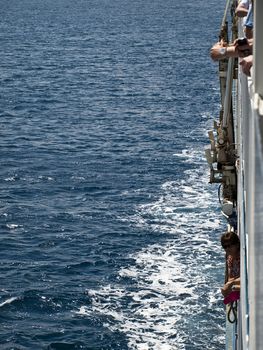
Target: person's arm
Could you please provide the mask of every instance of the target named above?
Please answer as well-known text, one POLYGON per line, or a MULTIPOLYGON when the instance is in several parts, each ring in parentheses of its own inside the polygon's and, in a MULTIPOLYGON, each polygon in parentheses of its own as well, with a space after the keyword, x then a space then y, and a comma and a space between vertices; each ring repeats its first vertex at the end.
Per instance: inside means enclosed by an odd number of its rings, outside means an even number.
POLYGON ((250 70, 253 64, 253 56, 251 55, 249 56, 248 56, 242 59, 239 64, 241 65, 242 72, 246 75, 249 76, 251 76, 250 70))
POLYGON ((232 290, 232 284, 229 280, 228 283, 227 281, 221 289, 221 292, 224 297, 226 297, 232 290))
POLYGON ((248 6, 247 6, 243 3, 241 1, 237 7, 235 12, 238 17, 243 17, 247 16, 248 12, 248 6))
POLYGON ((233 43, 228 45, 221 40, 221 41, 214 44, 210 51, 210 55, 213 60, 215 61, 227 58, 234 57, 245 57, 251 54, 253 49, 253 39, 247 39, 246 43, 242 45, 239 44, 239 39, 236 39, 233 43))
POLYGON ((221 292, 225 298, 231 291, 235 290, 240 290, 240 277, 237 278, 233 278, 231 279, 227 282, 225 284, 221 289, 221 292), (233 286, 235 286, 234 290, 233 287, 233 286), (238 288, 239 286, 239 289, 238 288))
POLYGON ((234 291, 240 291, 240 277, 235 279, 234 280, 232 284, 231 290, 234 291))
POLYGON ((211 48, 210 53, 211 58, 215 61, 231 57, 237 57, 238 55, 237 47, 234 45, 230 45, 226 46, 222 41, 217 43, 211 48))

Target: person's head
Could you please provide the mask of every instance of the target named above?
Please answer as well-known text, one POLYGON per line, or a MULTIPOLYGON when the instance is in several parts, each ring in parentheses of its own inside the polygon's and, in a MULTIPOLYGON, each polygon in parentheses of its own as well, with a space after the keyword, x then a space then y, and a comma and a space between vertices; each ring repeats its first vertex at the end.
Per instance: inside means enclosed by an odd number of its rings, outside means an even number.
POLYGON ((226 252, 233 251, 238 251, 240 248, 240 242, 239 238, 235 232, 225 232, 221 237, 221 244, 223 248, 226 252))

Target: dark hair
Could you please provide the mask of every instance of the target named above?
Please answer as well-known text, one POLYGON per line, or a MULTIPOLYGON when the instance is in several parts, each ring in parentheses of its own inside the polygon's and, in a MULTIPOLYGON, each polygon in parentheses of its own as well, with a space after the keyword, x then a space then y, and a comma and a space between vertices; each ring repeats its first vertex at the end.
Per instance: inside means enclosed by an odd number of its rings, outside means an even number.
POLYGON ((240 246, 240 241, 238 235, 234 232, 225 232, 221 237, 221 243, 222 247, 223 247, 230 244, 232 245, 236 245, 240 246))

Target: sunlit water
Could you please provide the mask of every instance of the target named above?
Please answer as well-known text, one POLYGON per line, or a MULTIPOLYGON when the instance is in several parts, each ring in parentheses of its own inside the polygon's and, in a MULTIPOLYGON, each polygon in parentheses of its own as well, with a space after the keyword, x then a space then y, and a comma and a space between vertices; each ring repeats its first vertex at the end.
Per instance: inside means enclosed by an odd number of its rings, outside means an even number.
POLYGON ((200 1, 147 0, 143 1, 98 0, 52 1, 27 0, 19 1, 1 1, 2 18, 0 34, 2 51, 0 96, 1 156, 0 178, 1 260, 0 310, 1 326, 1 349, 177 350, 222 349, 224 345, 224 312, 219 287, 223 280, 223 254, 218 243, 224 224, 220 217, 216 186, 208 185, 209 175, 204 156, 204 146, 208 143, 207 132, 219 112, 216 67, 209 59, 209 47, 217 38, 223 5, 214 0, 206 3, 200 1))

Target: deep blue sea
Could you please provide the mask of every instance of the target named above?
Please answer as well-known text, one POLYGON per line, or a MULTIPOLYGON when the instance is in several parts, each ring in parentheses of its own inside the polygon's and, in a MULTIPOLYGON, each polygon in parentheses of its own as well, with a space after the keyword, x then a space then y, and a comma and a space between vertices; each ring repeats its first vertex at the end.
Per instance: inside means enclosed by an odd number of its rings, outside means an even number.
POLYGON ((224 279, 224 257, 219 244, 219 237, 225 224, 220 217, 216 186, 208 184, 209 170, 204 157, 204 148, 208 143, 207 130, 211 129, 219 111, 219 96, 217 66, 209 59, 209 48, 216 41, 225 2, 196 0, 0 0, 1 10, 0 34, 1 52, 0 77, 0 241, 1 245, 0 274, 0 350, 63 350, 76 349, 99 350, 220 350, 224 348, 224 311, 219 288, 224 279))

